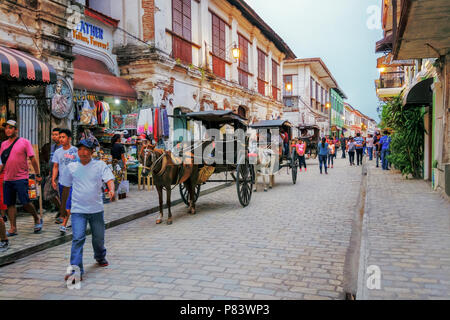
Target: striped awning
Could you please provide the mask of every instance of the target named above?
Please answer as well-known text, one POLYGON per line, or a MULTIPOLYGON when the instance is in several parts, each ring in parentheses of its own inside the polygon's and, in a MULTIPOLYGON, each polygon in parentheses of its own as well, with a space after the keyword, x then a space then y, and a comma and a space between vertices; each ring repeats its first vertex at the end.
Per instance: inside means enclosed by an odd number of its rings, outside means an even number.
POLYGON ((50 83, 56 83, 57 79, 57 74, 53 67, 46 63, 30 55, 18 50, 0 46, 0 76, 6 76, 21 81, 32 81, 50 83))

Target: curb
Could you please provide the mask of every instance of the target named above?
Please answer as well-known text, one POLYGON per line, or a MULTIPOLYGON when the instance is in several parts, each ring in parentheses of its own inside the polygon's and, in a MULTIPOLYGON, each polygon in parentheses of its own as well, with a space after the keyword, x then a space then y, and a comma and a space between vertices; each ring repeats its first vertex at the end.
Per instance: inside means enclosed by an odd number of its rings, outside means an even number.
MULTIPOLYGON (((61 236, 52 240, 46 241, 11 254, 0 257, 0 267, 13 263, 17 260, 24 258, 28 256, 47 249, 70 242, 72 239, 72 234, 69 235, 61 236)), ((105 230, 109 229, 132 221, 155 213, 159 212, 159 206, 158 206, 145 210, 133 213, 127 216, 105 223, 105 230)), ((200 196, 208 195, 209 194, 231 186, 233 183, 230 182, 201 191, 200 192, 200 196)), ((172 207, 177 205, 183 203, 183 199, 178 199, 170 202, 172 207)), ((86 236, 92 233, 89 227, 86 232, 86 236)), ((162 207, 167 210, 167 203, 162 207)))
POLYGON ((362 167, 360 189, 352 220, 352 230, 348 249, 345 257, 344 268, 344 277, 343 284, 345 295, 345 300, 355 300, 358 295, 358 293, 362 276, 361 271, 361 253, 363 252, 364 246, 363 228, 366 205, 368 178, 368 165, 367 160, 365 157, 362 167))

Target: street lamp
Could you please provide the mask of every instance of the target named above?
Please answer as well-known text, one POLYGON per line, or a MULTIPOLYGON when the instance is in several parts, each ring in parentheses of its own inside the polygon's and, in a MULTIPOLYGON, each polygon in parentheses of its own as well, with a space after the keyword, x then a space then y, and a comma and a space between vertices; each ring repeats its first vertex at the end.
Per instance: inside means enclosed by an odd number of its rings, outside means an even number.
POLYGON ((292 83, 286 83, 285 88, 286 86, 286 91, 291 92, 292 90, 292 83))
POLYGON ((378 68, 378 69, 380 73, 384 73, 386 70, 386 68, 385 67, 382 67, 378 68))
POLYGON ((235 44, 234 45, 232 49, 232 54, 233 58, 237 60, 239 59, 241 54, 240 51, 239 47, 235 44))

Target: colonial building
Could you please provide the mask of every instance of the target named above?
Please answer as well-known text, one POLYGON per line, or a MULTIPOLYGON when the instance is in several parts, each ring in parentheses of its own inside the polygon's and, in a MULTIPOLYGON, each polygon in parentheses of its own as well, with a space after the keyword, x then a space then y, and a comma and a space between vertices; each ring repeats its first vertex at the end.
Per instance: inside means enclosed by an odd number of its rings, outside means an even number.
POLYGON ((122 43, 114 46, 113 52, 117 57, 120 75, 129 81, 138 94, 138 101, 144 107, 165 109, 170 117, 170 126, 175 129, 188 127, 182 116, 187 112, 208 110, 227 109, 233 110, 252 122, 261 119, 275 119, 280 117, 283 111, 281 92, 283 60, 295 58, 294 54, 282 39, 242 0, 219 1, 215 0, 130 0, 125 3, 108 0, 103 0, 99 6, 94 6, 95 1, 89 1, 89 5, 96 10, 118 21, 118 28, 123 29, 122 34, 114 37, 123 37, 122 43))
POLYGON ((284 113, 284 117, 296 125, 303 124, 318 124, 321 129, 321 135, 328 135, 330 132, 330 89, 334 89, 338 92, 342 93, 336 81, 324 63, 320 58, 311 58, 309 59, 302 59, 286 60, 284 64, 283 75, 284 86, 283 91, 284 113))
POLYGON ((377 52, 384 52, 385 56, 379 59, 378 66, 382 71, 377 92, 378 96, 383 99, 402 94, 404 108, 424 108, 427 112, 424 120, 426 129, 424 151, 424 179, 431 181, 434 188, 441 188, 450 196, 450 116, 449 107, 450 85, 450 20, 448 16, 450 9, 450 2, 443 0, 431 0, 426 2, 407 0, 383 0, 383 20, 384 38, 377 43, 377 52), (384 87, 396 88, 390 93, 383 92, 381 84, 382 77, 386 79, 384 87), (385 72, 397 72, 394 77, 386 78, 385 72))
POLYGON ((53 124, 62 127, 69 127, 70 119, 57 117, 60 113, 53 107, 60 106, 64 108, 63 112, 66 116, 70 113, 71 103, 60 105, 56 99, 51 99, 55 94, 56 83, 59 82, 58 95, 71 96, 71 85, 73 73, 72 64, 72 43, 67 37, 70 30, 67 23, 69 14, 68 9, 71 1, 65 0, 54 1, 48 0, 27 1, 23 0, 6 0, 0 2, 0 125, 8 118, 17 118, 20 136, 27 138, 40 148, 50 141, 50 131, 53 124))

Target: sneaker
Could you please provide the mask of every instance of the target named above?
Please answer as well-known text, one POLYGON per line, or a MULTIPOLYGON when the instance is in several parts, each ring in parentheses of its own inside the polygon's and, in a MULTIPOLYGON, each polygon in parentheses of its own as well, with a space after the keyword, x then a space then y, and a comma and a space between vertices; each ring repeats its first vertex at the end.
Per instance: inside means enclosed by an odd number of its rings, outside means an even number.
POLYGON ((0 252, 5 252, 9 247, 9 241, 1 241, 0 244, 0 252))
POLYGON ((103 259, 97 260, 98 265, 101 267, 105 267, 109 265, 108 261, 104 258, 103 259))
POLYGON ((55 224, 62 224, 63 223, 63 219, 59 217, 58 216, 55 220, 55 224))
MULTIPOLYGON (((70 277, 74 274, 73 273, 71 274, 67 274, 64 276, 64 280, 66 283, 69 278, 70 277)), ((83 277, 84 276, 80 275, 80 281, 83 281, 83 277)), ((75 284, 75 278, 72 283, 73 284, 75 284)))
POLYGON ((61 235, 65 235, 67 231, 67 228, 62 225, 59 227, 59 228, 61 235))

